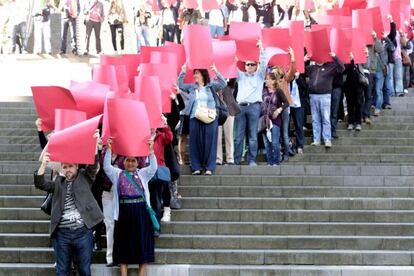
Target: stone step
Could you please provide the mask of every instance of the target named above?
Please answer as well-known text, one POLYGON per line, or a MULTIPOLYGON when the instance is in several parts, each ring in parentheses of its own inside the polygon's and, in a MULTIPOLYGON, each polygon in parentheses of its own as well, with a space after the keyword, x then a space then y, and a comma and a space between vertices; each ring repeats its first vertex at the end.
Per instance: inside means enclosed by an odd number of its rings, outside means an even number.
MULTIPOLYGON (((285 210, 292 209, 319 210, 321 209, 326 210, 334 209, 335 210, 411 210, 414 205, 414 198, 367 198, 363 197, 355 198, 342 198, 334 197, 328 198, 308 197, 298 198, 294 197, 272 198, 248 197, 241 198, 237 197, 184 197, 182 200, 182 208, 185 209, 271 209, 281 209, 285 210)), ((12 197, 0 197, 0 207, 14 207, 19 205, 25 207, 34 207, 39 205, 39 201, 35 201, 34 197, 26 197, 28 202, 23 202, 26 198, 12 197)), ((40 200, 44 197, 35 197, 40 200)))
POLYGON ((3 196, 45 196, 47 193, 36 188, 33 184, 29 185, 15 184, 3 184, 1 185, 0 186, 0 195, 3 196))
POLYGON ((0 160, 7 161, 37 161, 39 160, 40 150, 40 148, 38 152, 0 152, 0 160))
MULTIPOLYGON (((147 265, 148 275, 161 276, 165 275, 174 276, 205 276, 220 275, 243 276, 261 276, 265 275, 272 276, 314 276, 318 275, 341 276, 365 276, 369 275, 386 276, 406 276, 414 273, 414 268, 407 266, 330 266, 308 265, 250 265, 175 265, 147 265)), ((31 275, 31 273, 38 275, 51 276, 55 275, 54 267, 50 264, 36 264, 4 263, 0 265, 0 270, 9 276, 31 275)), ((112 276, 119 275, 119 268, 115 267, 109 268, 102 264, 93 264, 91 268, 92 275, 99 275, 112 276)), ((131 275, 137 275, 137 266, 128 266, 131 275)))
POLYGON ((261 187, 239 186, 210 186, 206 187, 200 186, 178 186, 179 193, 184 197, 256 197, 269 198, 279 197, 283 198, 294 197, 350 197, 354 198, 367 197, 381 197, 385 198, 404 197, 410 197, 414 196, 414 189, 409 187, 366 187, 352 186, 348 187, 332 186, 321 187, 319 186, 265 186, 261 187))
MULTIPOLYGON (((414 222, 414 210, 324 210, 283 210, 279 209, 265 210, 244 209, 240 210, 234 209, 183 209, 179 210, 175 210, 172 217, 172 221, 263 221, 304 222, 414 222)), ((12 216, 10 219, 14 219, 12 216)))
POLYGON ((29 220, 31 219, 25 220, 21 219, 17 220, 0 220, 0 232, 3 233, 48 233, 49 230, 50 218, 49 216, 47 219, 41 220, 40 219, 36 220, 29 220))
POLYGON ((7 128, 31 128, 35 130, 36 130, 35 128, 34 121, 24 121, 26 122, 20 121, 6 121, 2 120, 1 122, 0 120, 0 129, 7 128))
POLYGON ((330 186, 391 186, 395 187, 404 186, 414 186, 414 177, 410 176, 405 177, 397 176, 305 176, 292 174, 288 176, 249 176, 245 175, 241 176, 233 175, 226 175, 218 176, 214 175, 207 177, 202 176, 196 177, 182 175, 178 185, 187 186, 253 186, 330 186))
MULTIPOLYGON (((182 208, 185 209, 241 209, 245 208, 250 209, 296 209, 317 210, 322 209, 327 210, 331 209, 338 210, 410 210, 414 204, 414 198, 405 197, 403 198, 360 197, 356 198, 328 197, 294 197, 272 198, 265 198, 248 196, 243 198, 235 197, 184 197, 182 208)), ((34 196, 20 195, 16 196, 2 195, 0 198, 0 207, 11 208, 35 208, 40 207, 45 197, 44 195, 34 196)))
MULTIPOLYGON (((3 129, 0 138, 0 143, 3 144, 10 144, 25 145, 30 144, 28 145, 35 144, 40 145, 39 143, 39 139, 37 135, 37 131, 33 131, 33 132, 34 133, 30 135, 6 136, 3 135, 11 134, 16 130, 10 129, 6 129, 8 130, 3 129)), ((27 129, 27 131, 28 131, 32 132, 32 130, 27 129)))
POLYGON ((382 130, 376 130, 366 129, 364 127, 362 131, 358 131, 352 130, 354 131, 346 130, 338 130, 337 133, 340 138, 346 139, 350 137, 364 137, 383 138, 387 137, 408 138, 414 138, 414 131, 404 131, 382 130))
MULTIPOLYGON (((209 250, 236 249, 243 250, 270 250, 274 249, 283 250, 287 250, 291 249, 295 250, 302 249, 307 250, 311 249, 326 250, 411 250, 414 244, 414 236, 401 237, 379 236, 311 236, 293 235, 289 236, 271 235, 264 235, 260 236, 254 235, 186 235, 162 234, 156 241, 156 247, 159 249, 192 249, 209 250)), ((4 248, 11 247, 23 247, 30 243, 32 247, 51 247, 51 240, 48 234, 18 233, 5 234, 0 234, 0 246, 4 248)), ((105 238, 103 238, 103 243, 105 247, 105 238)))
POLYGON ((19 122, 32 122, 32 125, 35 126, 35 122, 38 117, 38 115, 36 114, 11 114, 7 112, 7 109, 4 113, 0 114, 0 121, 19 122))
MULTIPOLYGON (((304 265, 308 264, 319 265, 413 265, 411 258, 414 251, 380 250, 295 250, 245 250, 225 249, 217 250, 185 249, 156 249, 156 264, 200 264, 207 265, 218 264, 237 265, 241 264, 248 265, 285 265, 289 264, 304 265)), ((18 261, 24 263, 53 263, 54 259, 52 248, 33 247, 31 248, 13 247, 7 248, 4 247, 0 249, 0 262, 7 263, 18 261)), ((93 262, 103 263, 105 251, 94 253, 93 262)))
POLYGON ((2 107, 3 114, 10 115, 14 114, 25 115, 36 115, 37 117, 37 109, 36 111, 35 107, 31 108, 27 108, 11 107, 4 107, 3 109, 2 107))
MULTIPOLYGON (((343 223, 335 222, 244 222, 219 222, 209 221, 205 222, 199 221, 184 221, 176 222, 174 221, 169 223, 162 223, 162 233, 167 234, 194 235, 311 235, 352 235, 363 235, 368 236, 372 235, 391 236, 412 236, 414 232, 413 228, 414 224, 410 223, 370 223, 348 222, 343 223)), ((3 223, 1 227, 5 227, 3 223)))
MULTIPOLYGON (((375 122, 374 124, 368 125, 364 124, 362 125, 363 129, 362 131, 367 130, 386 130, 405 131, 414 130, 414 125, 412 124, 397 124, 391 123, 375 122)), ((347 122, 343 123, 343 122, 338 124, 338 129, 341 130, 346 130, 347 126, 347 122)))
POLYGON ((34 152, 39 154, 41 150, 39 143, 35 144, 0 144, 0 152, 7 153, 13 153, 18 152, 29 153, 34 152))
POLYGON ((21 101, 17 102, 12 101, 8 102, 1 101, 0 104, 0 108, 17 108, 28 109, 35 110, 35 107, 33 102, 32 101, 30 102, 21 101))
POLYGON ((342 145, 336 145, 328 150, 323 147, 314 147, 308 146, 304 148, 304 154, 317 153, 327 153, 325 152, 333 153, 346 153, 350 154, 359 153, 364 154, 368 153, 375 154, 381 154, 385 153, 390 154, 414 154, 414 147, 404 146, 395 146, 391 145, 387 146, 356 145, 350 145, 346 146, 342 145))
POLYGON ((328 149, 327 153, 311 153, 303 155, 297 155, 289 160, 289 162, 325 162, 363 162, 370 163, 368 162, 376 163, 385 162, 390 163, 406 163, 404 162, 410 163, 414 162, 414 154, 351 154, 353 155, 348 154, 330 153, 328 149))

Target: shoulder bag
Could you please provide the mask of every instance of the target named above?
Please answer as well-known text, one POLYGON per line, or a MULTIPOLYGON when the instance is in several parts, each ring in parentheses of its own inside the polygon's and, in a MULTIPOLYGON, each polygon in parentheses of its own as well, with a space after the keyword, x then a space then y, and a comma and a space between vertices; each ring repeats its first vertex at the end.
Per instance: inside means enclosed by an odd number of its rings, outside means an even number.
POLYGON ((195 113, 195 117, 202 122, 206 124, 209 124, 213 122, 216 118, 216 109, 210 108, 209 108, 206 106, 201 106, 199 103, 199 92, 197 88, 196 90, 196 98, 197 104, 195 113))
POLYGON ((145 193, 144 189, 139 188, 135 181, 133 179, 128 171, 124 171, 129 180, 137 190, 138 191, 142 191, 146 204, 146 208, 150 216, 151 221, 153 225, 155 231, 159 231, 160 229, 160 225, 158 221, 155 213, 153 209, 148 204, 145 197, 145 193))
POLYGON ((211 92, 213 95, 215 102, 216 106, 216 110, 218 117, 218 124, 219 126, 223 125, 226 121, 229 114, 229 112, 228 108, 226 104, 217 94, 214 90, 210 87, 211 92))

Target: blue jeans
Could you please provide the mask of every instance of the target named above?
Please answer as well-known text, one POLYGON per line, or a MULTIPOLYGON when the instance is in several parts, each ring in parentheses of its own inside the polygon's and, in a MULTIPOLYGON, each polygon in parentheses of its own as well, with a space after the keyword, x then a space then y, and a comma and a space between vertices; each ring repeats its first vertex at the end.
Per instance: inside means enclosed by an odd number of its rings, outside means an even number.
MULTIPOLYGON (((392 96, 395 95, 394 80, 394 64, 390 63, 389 63, 387 67, 388 72, 386 77, 385 78, 384 88, 386 91, 388 96, 392 96)), ((386 104, 384 98, 384 105, 386 104)))
POLYGON ((235 164, 240 165, 243 148, 243 142, 245 135, 247 129, 248 136, 248 150, 249 150, 247 158, 248 163, 255 162, 257 154, 257 135, 258 123, 261 110, 261 103, 257 102, 246 106, 240 106, 241 111, 236 115, 235 120, 235 128, 236 132, 235 143, 235 147, 234 158, 235 164))
POLYGON ((331 94, 310 94, 310 103, 312 116, 313 138, 314 142, 321 143, 321 135, 322 135, 324 142, 331 141, 331 125, 330 121, 331 101, 331 94))
POLYGON ((280 142, 279 144, 280 136, 280 127, 274 124, 271 130, 272 142, 271 142, 267 139, 266 134, 263 134, 263 138, 265 146, 266 152, 267 162, 269 165, 280 164, 280 142))
POLYGON ((289 148, 290 150, 289 143, 289 126, 290 112, 290 108, 288 107, 284 109, 284 110, 282 113, 282 130, 283 138, 284 154, 285 156, 289 156, 289 148))
POLYGON ((11 45, 12 50, 11 48, 12 53, 14 53, 16 49, 17 39, 17 35, 19 35, 21 40, 21 47, 20 51, 27 51, 28 38, 27 33, 27 26, 26 22, 22 22, 17 25, 12 26, 11 45))
POLYGON ((373 98, 373 92, 375 87, 374 84, 375 74, 373 73, 369 73, 371 74, 365 74, 368 78, 369 79, 369 83, 368 87, 364 88, 364 100, 362 112, 362 117, 365 118, 370 118, 370 113, 371 115, 370 109, 371 111, 371 106, 373 98))
POLYGON ((223 36, 224 34, 224 27, 219 26, 209 25, 210 31, 212 38, 217 38, 215 37, 223 36))
POLYGON ((63 18, 62 21, 62 27, 61 48, 61 52, 66 53, 67 37, 69 29, 70 27, 71 35, 71 43, 72 51, 77 51, 77 45, 76 26, 76 18, 63 18))
POLYGON ((394 82, 395 92, 397 96, 403 94, 404 87, 403 86, 403 69, 402 60, 400 59, 395 59, 394 70, 394 82))
POLYGON ((84 227, 74 230, 63 228, 57 228, 52 237, 56 261, 56 276, 65 276, 69 275, 71 265, 72 255, 73 253, 75 262, 77 264, 78 270, 80 276, 87 276, 91 275, 91 263, 93 251, 93 237, 92 230, 84 227))
POLYGON ((141 51, 141 40, 143 37, 145 46, 150 46, 149 37, 149 30, 148 26, 142 25, 143 26, 139 26, 136 28, 137 42, 137 52, 140 53, 141 51))
POLYGON ((336 132, 338 120, 338 112, 340 104, 341 97, 342 91, 340 87, 339 87, 332 89, 331 98, 331 112, 330 116, 331 130, 332 134, 335 134, 336 132))
POLYGON ((376 99, 375 108, 377 109, 381 109, 384 102, 384 98, 386 97, 389 98, 389 97, 386 90, 382 88, 384 88, 384 75, 382 71, 378 72, 377 71, 374 77, 375 85, 376 99))
POLYGON ((291 108, 291 113, 295 128, 296 140, 296 147, 299 148, 303 149, 304 143, 304 131, 303 129, 305 116, 305 112, 304 107, 301 107, 297 108, 291 108))

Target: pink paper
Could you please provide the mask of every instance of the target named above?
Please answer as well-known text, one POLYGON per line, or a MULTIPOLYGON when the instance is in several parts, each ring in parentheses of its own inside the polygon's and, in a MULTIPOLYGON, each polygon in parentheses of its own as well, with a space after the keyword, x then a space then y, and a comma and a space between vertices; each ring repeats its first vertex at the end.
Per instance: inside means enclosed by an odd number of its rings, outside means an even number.
POLYGON ((289 26, 291 41, 292 47, 294 51, 295 55, 297 71, 301 73, 305 73, 304 58, 304 43, 305 37, 304 39, 305 34, 304 29, 304 22, 302 21, 290 21, 290 26, 289 26))
POLYGON ((190 9, 198 9, 198 5, 197 0, 184 0, 184 4, 185 8, 190 9))
POLYGON ((275 47, 269 47, 265 49, 267 64, 269 66, 277 66, 285 68, 289 68, 290 64, 290 56, 287 52, 282 49, 275 47))
POLYGON ((341 8, 348 7, 352 10, 359 9, 365 9, 367 5, 367 4, 366 0, 339 0, 339 7, 341 8))
POLYGON ((314 0, 299 0, 299 9, 302 11, 307 10, 311 10, 315 9, 315 7, 314 0))
MULTIPOLYGON (((379 7, 381 11, 382 16, 381 16, 385 32, 389 32, 390 30, 390 24, 388 19, 387 18, 387 17, 390 13, 390 0, 368 0, 368 4, 367 6, 368 8, 379 7)), ((380 36, 381 38, 382 34, 377 34, 379 38, 380 36)))
POLYGON ((228 41, 213 41, 213 45, 214 63, 220 73, 226 78, 232 78, 237 77, 237 70, 236 63, 237 65, 236 56, 236 45, 235 41, 232 40, 228 41))
POLYGON ((352 38, 353 30, 351 29, 338 29, 334 28, 331 30, 330 37, 330 45, 333 52, 335 52, 338 57, 342 62, 346 63, 350 63, 350 54, 352 51, 352 38))
POLYGON ((354 56, 354 62, 357 64, 361 64, 366 63, 367 59, 365 52, 366 44, 365 40, 360 34, 359 36, 360 30, 356 29, 353 29, 352 42, 352 52, 354 56))
POLYGON ((261 37, 261 31, 260 24, 256 23, 244 22, 231 22, 230 26, 229 37, 224 37, 220 39, 225 40, 231 39, 236 41, 237 50, 236 55, 239 60, 244 61, 258 61, 259 59, 260 52, 257 46, 257 42, 261 37))
POLYGON ((330 15, 320 15, 318 18, 318 24, 327 25, 331 25, 336 28, 352 28, 352 17, 350 16, 330 15))
POLYGON ((140 76, 135 78, 135 94, 137 94, 140 101, 144 103, 147 109, 150 126, 152 128, 158 128, 164 126, 163 121, 161 116, 162 112, 162 94, 158 76, 140 76))
POLYGON ((128 80, 128 84, 130 91, 133 91, 134 87, 134 77, 138 75, 137 69, 138 67, 141 62, 141 55, 137 54, 126 54, 128 55, 123 55, 122 58, 124 59, 127 66, 128 80))
POLYGON ((175 77, 175 72, 171 71, 169 64, 161 63, 163 64, 151 64, 143 63, 140 67, 140 72, 139 76, 158 76, 160 83, 162 94, 162 111, 167 113, 171 112, 171 101, 170 96, 173 91, 176 81, 175 77))
POLYGON ((184 41, 184 45, 187 61, 187 66, 191 69, 208 69, 213 63, 213 56, 212 41, 209 26, 195 25, 186 25, 183 30, 185 39, 184 41))
POLYGON ((350 16, 352 15, 352 11, 348 8, 350 7, 346 7, 342 8, 335 8, 326 10, 326 14, 329 15, 333 15, 346 16, 350 16))
POLYGON ((61 87, 55 86, 31 86, 34 101, 38 115, 42 120, 42 131, 49 131, 54 130, 55 125, 55 109, 59 108, 66 109, 77 109, 76 103, 72 95, 69 90, 61 87))
POLYGON ((72 81, 69 89, 71 92, 78 108, 78 110, 85 111, 88 119, 99 115, 103 113, 104 103, 105 103, 106 95, 110 89, 109 85, 93 82, 94 81, 80 83, 72 81))
POLYGON ((55 132, 59 131, 87 120, 86 115, 86 113, 82 111, 66 109, 55 109, 55 132))
POLYGON ((202 7, 204 11, 209 11, 213 9, 219 9, 220 7, 217 1, 218 0, 203 0, 202 3, 202 7))
POLYGON ((111 92, 107 93, 104 106, 104 110, 102 124, 102 136, 101 138, 104 144, 106 145, 107 144, 107 140, 110 136, 111 137, 109 124, 108 111, 108 99, 112 99, 115 98, 115 94, 114 92, 111 92))
POLYGON ((373 18, 372 14, 370 10, 353 10, 352 15, 352 28, 360 30, 359 35, 363 37, 366 43, 372 45, 373 43, 372 32, 374 29, 373 18))
POLYGON ((314 61, 320 63, 328 62, 332 61, 332 57, 328 54, 331 52, 330 46, 330 42, 328 31, 326 28, 321 30, 315 31, 305 32, 305 36, 306 46, 309 54, 314 61))
POLYGON ((149 147, 147 142, 151 134, 150 129, 150 125, 147 110, 143 102, 127 99, 122 99, 116 98, 114 99, 108 98, 108 115, 111 135, 113 138, 113 144, 112 148, 114 153, 125 156, 147 156, 149 153, 149 147))
POLYGON ((271 47, 277 47, 281 49, 285 50, 289 47, 291 47, 291 42, 290 33, 288 28, 264 28, 262 31, 262 43, 264 48, 271 47))
POLYGON ((119 90, 118 82, 115 67, 114 65, 94 65, 93 70, 93 81, 104 84, 108 84, 110 87, 111 91, 118 92, 119 90))
MULTIPOLYGON (((156 47, 144 46, 141 47, 142 63, 160 63, 160 62, 155 61, 153 52, 162 53, 174 54, 176 58, 176 66, 177 76, 181 70, 182 65, 186 62, 185 52, 184 47, 183 45, 170 42, 166 41, 164 46, 160 47, 156 47)), ((163 63, 167 62, 164 57, 163 57, 159 59, 163 61, 162 64, 163 63)))
POLYGON ((97 128, 102 117, 101 115, 54 133, 50 138, 48 144, 48 151, 50 154, 51 161, 66 163, 85 164, 94 164, 95 160, 96 146, 96 140, 93 136, 97 128))

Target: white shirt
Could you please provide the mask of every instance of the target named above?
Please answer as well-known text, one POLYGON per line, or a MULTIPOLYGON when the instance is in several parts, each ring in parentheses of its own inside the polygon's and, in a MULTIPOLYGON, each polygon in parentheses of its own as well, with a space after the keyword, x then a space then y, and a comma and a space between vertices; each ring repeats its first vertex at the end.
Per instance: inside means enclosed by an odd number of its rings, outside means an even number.
POLYGON ((173 13, 174 12, 170 9, 164 9, 162 13, 163 19, 163 25, 168 25, 175 24, 173 13))
POLYGON ((209 13, 209 23, 207 24, 214 26, 224 27, 223 20, 224 22, 223 14, 221 10, 219 9, 212 9, 209 13))

